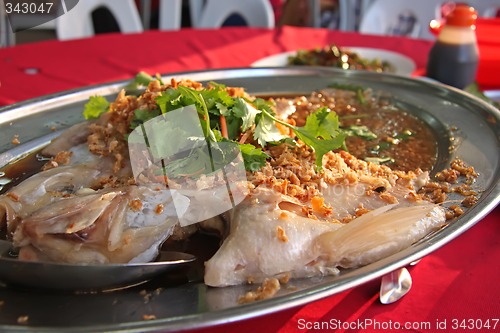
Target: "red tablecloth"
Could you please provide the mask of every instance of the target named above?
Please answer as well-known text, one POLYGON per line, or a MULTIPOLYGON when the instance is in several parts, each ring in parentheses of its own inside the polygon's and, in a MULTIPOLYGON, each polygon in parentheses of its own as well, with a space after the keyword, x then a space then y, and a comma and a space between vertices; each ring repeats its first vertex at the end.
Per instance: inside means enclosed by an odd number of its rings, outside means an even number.
MULTIPOLYGON (((225 28, 218 31, 200 30, 183 30, 179 32, 148 31, 142 34, 122 35, 117 34, 103 35, 89 39, 63 42, 53 41, 22 45, 0 50, 0 105, 6 105, 34 97, 88 85, 130 78, 141 70, 151 73, 163 73, 193 70, 247 66, 260 58, 280 52, 335 43, 341 46, 364 46, 397 51, 414 59, 418 68, 425 68, 427 55, 432 45, 429 41, 392 37, 371 36, 318 29, 286 27, 278 30, 235 28, 225 28)), ((410 293, 396 304, 383 305, 378 302, 379 281, 374 281, 345 292, 302 306, 244 321, 198 330, 198 332, 276 332, 303 332, 320 325, 327 328, 344 327, 338 331, 369 332, 388 332, 398 325, 411 325, 414 332, 474 331, 460 326, 475 327, 489 320, 490 328, 482 331, 500 331, 500 286, 500 248, 499 207, 464 234, 425 258, 417 266, 410 268, 415 283, 410 293)), ((482 86, 500 89, 500 24, 496 21, 481 20, 478 25, 478 38, 480 43, 481 61, 478 79, 482 86)))
POLYGON ((500 18, 496 19, 479 19, 478 22, 476 32, 478 40, 480 59, 477 78, 478 81, 484 89, 500 89, 500 18))
POLYGON ((302 29, 287 27, 276 31, 240 28, 225 28, 215 33, 209 30, 186 30, 179 33, 148 31, 142 34, 132 34, 125 37, 114 34, 102 35, 92 39, 61 42, 46 42, 22 45, 12 48, 0 49, 0 106, 29 98, 72 88, 133 77, 139 69, 151 73, 161 73, 230 67, 244 67, 263 57, 299 48, 311 48, 333 42, 343 45, 353 45, 396 50, 413 58, 419 67, 424 66, 431 44, 426 41, 414 41, 408 44, 404 38, 393 38, 389 39, 326 30, 302 29))

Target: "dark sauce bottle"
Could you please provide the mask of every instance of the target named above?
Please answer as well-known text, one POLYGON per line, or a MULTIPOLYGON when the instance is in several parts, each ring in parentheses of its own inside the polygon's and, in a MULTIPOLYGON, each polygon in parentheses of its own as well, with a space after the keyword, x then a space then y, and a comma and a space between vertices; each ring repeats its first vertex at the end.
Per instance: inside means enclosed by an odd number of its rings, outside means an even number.
POLYGON ((474 8, 466 5, 457 5, 454 9, 446 18, 446 22, 440 31, 436 42, 430 52, 427 67, 427 76, 449 85, 462 89, 475 81, 478 66, 479 56, 475 32, 475 24, 477 17, 477 13, 474 8))

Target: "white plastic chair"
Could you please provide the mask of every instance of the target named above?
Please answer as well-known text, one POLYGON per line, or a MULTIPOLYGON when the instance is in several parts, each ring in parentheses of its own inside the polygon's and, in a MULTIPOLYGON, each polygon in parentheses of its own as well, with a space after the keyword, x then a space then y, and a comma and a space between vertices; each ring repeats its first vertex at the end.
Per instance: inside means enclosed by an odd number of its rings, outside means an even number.
POLYGON ((7 14, 6 14, 4 5, 3 0, 0 0, 0 48, 2 47, 11 46, 15 44, 15 35, 12 31, 12 29, 7 18, 7 14))
MULTIPOLYGON (((198 21, 201 16, 202 11, 204 6, 205 6, 206 0, 189 0, 190 19, 192 23, 191 25, 198 21)), ((166 0, 161 0, 164 1, 166 0)))
POLYGON ((405 35, 414 38, 420 38, 433 40, 436 37, 429 31, 429 25, 430 21, 440 17, 440 10, 441 4, 446 1, 440 0, 420 0, 406 1, 384 0, 374 0, 369 6, 362 17, 359 30, 362 33, 373 34, 392 35, 397 34, 394 30, 401 22, 405 17, 409 18, 414 17, 417 21, 412 25, 412 29, 405 35))
MULTIPOLYGON (((177 30, 181 28, 182 8, 182 0, 160 0, 159 5, 159 24, 158 26, 160 30, 177 30)), ((199 2, 202 0, 195 0, 199 2)))
MULTIPOLYGON (((374 0, 338 0, 339 16, 339 22, 338 29, 344 31, 356 31, 358 24, 358 20, 362 15, 365 11, 366 7, 374 0)), ((310 26, 315 27, 321 27, 321 0, 308 0, 310 16, 310 26)))
MULTIPOLYGON (((271 5, 268 0, 207 0, 199 15, 198 19, 192 22, 192 26, 195 28, 220 28, 229 16, 233 14, 238 14, 243 18, 248 26, 257 27, 273 28, 275 26, 274 13, 271 5)), ((191 0, 194 1, 201 1, 199 0, 191 0)))
POLYGON ((58 39, 63 40, 90 37, 95 34, 92 21, 92 12, 101 7, 108 9, 114 16, 122 33, 127 33, 142 32, 143 28, 138 10, 135 4, 134 0, 81 0, 75 7, 56 19, 56 31, 58 39))
POLYGON ((358 31, 361 18, 362 18, 373 1, 374 0, 339 0, 339 30, 346 31, 358 31))

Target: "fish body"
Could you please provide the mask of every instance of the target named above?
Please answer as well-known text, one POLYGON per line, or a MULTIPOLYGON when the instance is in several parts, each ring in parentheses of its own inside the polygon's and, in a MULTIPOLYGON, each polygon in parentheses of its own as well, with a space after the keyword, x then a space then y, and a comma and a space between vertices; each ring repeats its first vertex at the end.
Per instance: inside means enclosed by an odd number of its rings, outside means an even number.
MULTIPOLYGON (((261 282, 270 277, 287 277, 298 278, 337 274, 340 268, 353 268, 377 261, 410 246, 430 232, 444 225, 446 220, 444 211, 440 206, 429 203, 415 203, 411 206, 407 203, 383 204, 376 199, 371 204, 379 203, 378 207, 347 223, 341 223, 330 220, 303 216, 300 209, 289 209, 300 207, 300 203, 293 199, 270 189, 260 189, 234 212, 229 235, 215 255, 205 264, 205 284, 220 287, 251 282, 261 282)), ((333 210, 341 210, 334 205, 333 210)), ((346 200, 337 200, 342 204, 346 200)))
POLYGON ((298 205, 293 198, 283 196, 272 190, 264 189, 256 195, 252 195, 244 202, 237 207, 231 219, 230 233, 214 256, 205 263, 205 281, 207 285, 219 287, 240 284, 248 282, 261 282, 265 277, 270 277, 290 274, 294 278, 315 276, 323 274, 331 268, 314 263, 317 256, 310 251, 314 241, 321 234, 341 228, 341 224, 322 221, 313 221, 294 212, 279 208, 284 203, 298 205))
POLYGON ((95 168, 81 165, 79 166, 65 166, 58 168, 47 170, 34 175, 17 185, 5 194, 0 196, 0 225, 6 223, 8 233, 11 234, 16 228, 18 223, 25 218, 31 215, 32 213, 82 189, 90 186, 103 172, 95 168))
MULTIPOLYGON (((442 227, 446 220, 444 210, 439 206, 425 201, 417 195, 418 188, 429 181, 428 173, 417 170, 410 172, 399 172, 357 159, 346 151, 324 152, 319 169, 313 147, 307 147, 299 138, 282 144, 259 147, 256 151, 265 150, 266 162, 258 160, 260 169, 242 173, 243 185, 238 185, 227 171, 220 177, 198 177, 188 191, 166 173, 165 167, 151 170, 148 158, 139 161, 142 177, 135 174, 131 164, 131 147, 127 139, 137 111, 156 110, 158 97, 164 88, 155 80, 140 97, 126 96, 124 91, 119 93, 116 100, 98 120, 77 125, 69 129, 42 151, 53 158, 53 168, 34 175, 0 196, 0 227, 7 226, 7 234, 20 249, 19 258, 25 260, 62 262, 79 264, 144 262, 153 260, 164 241, 172 235, 177 239, 188 237, 197 230, 190 224, 200 222, 201 228, 215 229, 225 237, 217 253, 205 263, 205 284, 220 287, 252 282, 261 282, 270 277, 299 278, 337 274, 343 268, 353 268, 373 262, 407 248, 433 230, 442 227), (60 152, 72 157, 66 166, 60 166, 55 160, 60 152), (224 182, 219 188, 214 188, 214 178, 224 182), (162 186, 156 184, 158 176, 163 178, 162 186)), ((302 119, 292 117, 298 109, 292 103, 287 102, 277 106, 276 115, 290 124, 302 119)), ((256 123, 241 133, 240 144, 251 138, 249 130, 253 127, 255 141, 256 123)), ((281 123, 276 134, 296 136, 289 127, 281 123)), ((186 87, 197 88, 197 84, 186 82, 186 87)), ((181 180, 192 174, 182 172, 181 180)), ((325 136, 315 133, 314 140, 325 136)), ((256 109, 248 116, 256 118, 256 109)), ((146 152, 140 149, 141 159, 146 152)), ((239 90, 230 89, 231 95, 239 90)))
MULTIPOLYGON (((108 157, 100 157, 89 152, 86 144, 78 144, 74 146, 63 146, 72 154, 68 164, 43 171, 33 175, 0 196, 0 225, 6 225, 8 236, 12 238, 15 246, 20 248, 19 258, 25 260, 73 263, 112 263, 145 262, 153 260, 156 256, 161 245, 172 233, 174 225, 178 222, 177 213, 172 201, 171 191, 163 187, 126 185, 117 187, 103 187, 100 181, 116 177, 127 179, 130 168, 123 168, 118 175, 113 172, 113 160, 108 157)), ((59 139, 45 149, 53 153, 53 144, 58 150, 66 141, 59 139)), ((68 129, 70 134, 82 126, 68 129)))
POLYGON ((126 263, 151 261, 157 256, 159 248, 172 232, 174 226, 178 221, 169 190, 161 190, 135 186, 123 188, 97 191, 90 190, 83 194, 63 199, 34 212, 23 220, 16 229, 13 236, 14 245, 20 247, 20 258, 26 260, 42 260, 69 263, 126 263))

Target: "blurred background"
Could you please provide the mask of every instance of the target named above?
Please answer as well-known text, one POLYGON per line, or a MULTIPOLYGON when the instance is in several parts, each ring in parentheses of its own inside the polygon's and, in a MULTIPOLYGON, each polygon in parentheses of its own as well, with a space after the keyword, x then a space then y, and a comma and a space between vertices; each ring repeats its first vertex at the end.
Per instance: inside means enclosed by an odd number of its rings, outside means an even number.
MULTIPOLYGON (((321 15, 319 27, 338 28, 339 8, 338 0, 322 0, 318 1, 300 0, 265 0, 272 8, 275 26, 285 25, 300 26, 314 26, 310 11, 315 10, 315 6, 320 6, 321 15)), ((172 7, 171 11, 178 10, 173 0, 133 0, 137 13, 140 17, 144 29, 158 29, 160 20, 160 2, 171 3, 172 7)), ((91 14, 93 26, 95 33, 119 32, 121 30, 116 18, 119 13, 114 13, 106 5, 104 0, 100 6, 97 0, 95 4, 91 14)), ((39 26, 16 32, 14 37, 17 44, 53 39, 57 39, 56 22, 48 22, 39 26)), ((201 11, 208 0, 180 0, 180 12, 175 14, 180 16, 180 28, 190 28, 197 26, 191 22, 195 19, 194 11, 201 11)), ((226 18, 221 26, 244 26, 248 25, 244 18, 235 11, 226 18)), ((360 5, 365 0, 353 0, 360 5)), ((23 28, 22 24, 19 28, 23 28)))
MULTIPOLYGON (((128 30, 120 25, 120 15, 132 15, 140 19, 140 30, 156 29, 165 30, 173 30, 183 28, 215 28, 226 26, 251 26, 274 27, 284 25, 318 27, 367 33, 394 35, 402 35, 419 38, 432 39, 432 35, 427 26, 430 19, 443 17, 454 3, 453 1, 433 0, 406 1, 390 0, 246 0, 240 1, 224 0, 83 0, 73 1, 73 5, 80 2, 71 12, 82 11, 82 15, 78 16, 73 15, 73 20, 84 20, 86 14, 91 16, 93 34, 128 30), (206 17, 210 11, 209 7, 228 9, 224 12, 225 18, 215 18, 209 23, 206 17), (83 4, 90 6, 90 13, 83 12, 83 4), (272 15, 272 20, 263 21, 263 15, 272 15), (253 16, 258 16, 262 23, 253 21, 253 16), (118 3, 121 8, 117 10, 113 7, 118 3)), ((51 39, 68 39, 59 35, 57 21, 53 20, 27 30, 28 23, 21 22, 22 14, 18 14, 16 23, 18 31, 11 35, 9 44, 20 44, 51 39)), ((500 12, 500 0, 469 0, 468 3, 476 8, 482 17, 498 17, 500 12)), ((3 35, 7 34, 8 25, 2 25, 3 35)), ((85 37, 76 34, 75 37, 85 37)), ((32 14, 29 19, 34 19, 32 14)))

